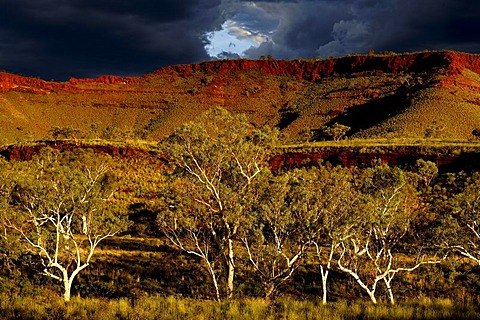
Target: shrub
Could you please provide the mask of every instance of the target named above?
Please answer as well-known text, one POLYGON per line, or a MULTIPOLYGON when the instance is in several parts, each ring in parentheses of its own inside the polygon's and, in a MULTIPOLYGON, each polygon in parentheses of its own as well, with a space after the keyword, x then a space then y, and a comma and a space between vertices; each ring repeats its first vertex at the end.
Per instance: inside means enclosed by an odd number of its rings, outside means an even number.
POLYGON ((322 129, 325 134, 329 136, 334 140, 337 141, 343 139, 347 133, 351 128, 348 126, 337 123, 335 123, 331 126, 324 126, 322 129))

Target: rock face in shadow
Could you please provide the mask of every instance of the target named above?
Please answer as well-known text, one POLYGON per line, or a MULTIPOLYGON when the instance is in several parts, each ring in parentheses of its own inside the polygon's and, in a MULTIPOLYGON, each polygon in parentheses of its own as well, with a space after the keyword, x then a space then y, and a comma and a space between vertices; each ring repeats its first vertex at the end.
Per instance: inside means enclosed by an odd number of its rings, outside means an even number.
POLYGON ((372 165, 373 162, 379 161, 390 166, 398 166, 413 167, 418 159, 434 162, 438 167, 440 172, 454 172, 476 170, 480 170, 480 151, 476 150, 472 150, 460 153, 450 152, 446 150, 442 154, 441 150, 422 150, 422 147, 398 147, 393 149, 376 151, 363 148, 363 150, 352 148, 330 147, 332 148, 325 148, 321 151, 316 151, 308 153, 304 152, 287 152, 273 156, 269 161, 270 167, 273 172, 282 169, 290 169, 298 167, 317 165, 319 163, 329 163, 333 165, 340 165, 346 167, 363 167, 372 165))
MULTIPOLYGON (((441 172, 454 172, 475 170, 480 171, 480 150, 472 148, 458 152, 452 148, 429 148, 418 146, 402 146, 400 147, 348 147, 324 147, 320 150, 309 152, 286 151, 273 156, 268 160, 271 171, 276 171, 283 169, 291 169, 299 167, 319 165, 317 163, 329 163, 333 165, 340 165, 346 167, 361 167, 370 166, 374 161, 379 161, 390 166, 398 166, 413 167, 418 159, 435 162, 441 172)), ((128 159, 147 159, 151 163, 156 163, 161 167, 169 162, 164 155, 141 148, 100 145, 92 145, 61 141, 45 141, 45 142, 30 146, 12 145, 0 150, 0 155, 9 160, 21 160, 26 161, 30 160, 44 148, 49 147, 62 151, 71 151, 77 148, 91 149, 96 153, 109 155, 113 157, 128 159)))
POLYGON ((0 156, 2 156, 9 161, 15 160, 28 161, 30 160, 43 149, 48 147, 62 152, 67 151, 71 151, 78 148, 89 149, 96 153, 109 155, 113 157, 124 158, 136 158, 134 159, 142 158, 151 159, 159 162, 160 163, 166 163, 166 160, 156 152, 147 150, 142 148, 129 147, 91 144, 81 144, 70 141, 45 141, 34 145, 11 145, 6 147, 2 150, 0 150, 0 156))

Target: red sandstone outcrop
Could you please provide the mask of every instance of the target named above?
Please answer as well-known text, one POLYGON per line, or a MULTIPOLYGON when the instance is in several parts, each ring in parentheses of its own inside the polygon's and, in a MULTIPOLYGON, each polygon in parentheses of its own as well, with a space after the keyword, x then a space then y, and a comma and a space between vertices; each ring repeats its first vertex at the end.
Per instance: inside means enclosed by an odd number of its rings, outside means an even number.
POLYGON ((62 82, 46 81, 41 79, 21 76, 2 72, 0 72, 0 92, 17 91, 39 94, 47 94, 56 91, 62 91, 75 92, 86 91, 86 89, 78 87, 77 85, 86 84, 128 84, 136 81, 140 78, 133 77, 101 76, 95 79, 80 79, 72 78, 67 82, 62 82))
POLYGON ((339 74, 371 73, 390 73, 432 71, 440 69, 444 69, 451 74, 458 74, 463 69, 469 69, 480 74, 480 55, 454 52, 425 52, 421 53, 381 56, 351 56, 322 60, 226 60, 212 61, 196 64, 178 65, 164 68, 157 71, 151 75, 170 74, 178 74, 186 78, 195 72, 207 73, 224 74, 236 71, 258 70, 264 74, 290 76, 309 81, 315 81, 323 77, 339 74))
POLYGON ((355 148, 335 147, 329 147, 319 151, 307 152, 287 152, 273 156, 268 162, 272 171, 276 171, 285 168, 290 169, 298 167, 309 166, 314 165, 320 162, 325 162, 346 167, 356 167, 369 166, 375 161, 379 161, 390 166, 414 166, 417 160, 421 159, 434 162, 443 172, 452 172, 464 170, 480 170, 480 152, 473 150, 461 153, 461 154, 438 150, 424 150, 420 147, 398 147, 393 150, 355 150, 355 148))
POLYGON ((5 92, 13 90, 17 91, 21 91, 39 94, 46 94, 52 92, 55 87, 61 86, 61 84, 53 82, 49 82, 39 79, 20 76, 3 72, 0 72, 0 92, 5 92))
MULTIPOLYGON (((205 62, 198 64, 189 64, 172 66, 161 69, 153 73, 140 77, 101 76, 95 79, 80 79, 72 78, 67 82, 55 82, 21 76, 0 72, 0 92, 15 91, 22 91, 40 94, 47 94, 51 92, 60 90, 72 92, 94 90, 98 89, 81 87, 86 84, 121 84, 128 85, 134 83, 140 83, 150 77, 162 75, 168 75, 186 77, 196 73, 212 73, 218 75, 227 74, 233 72, 255 70, 266 74, 287 76, 314 82, 324 77, 339 75, 364 73, 369 74, 420 72, 437 72, 451 76, 461 74, 463 69, 469 69, 480 74, 480 55, 446 51, 447 52, 429 52, 393 55, 359 55, 320 60, 221 60, 205 62)), ((102 92, 109 88, 102 88, 102 92)))
POLYGON ((127 84, 135 82, 139 80, 141 78, 137 77, 124 77, 109 75, 104 75, 94 79, 86 78, 84 79, 70 78, 68 82, 73 85, 85 83, 110 84, 127 84))
POLYGON ((33 156, 37 154, 44 148, 49 147, 56 150, 65 151, 71 151, 78 148, 90 149, 99 154, 107 154, 113 157, 140 159, 156 159, 159 163, 164 162, 163 158, 159 156, 158 153, 141 148, 117 146, 81 144, 70 141, 46 141, 33 145, 28 146, 18 145, 11 145, 6 147, 2 150, 0 150, 0 156, 2 156, 8 160, 18 160, 27 161, 31 160, 33 156))
MULTIPOLYGON (((464 170, 480 170, 480 153, 477 149, 465 150, 461 153, 453 152, 447 148, 428 150, 422 147, 410 146, 403 146, 392 149, 379 147, 370 150, 363 148, 325 147, 320 150, 310 152, 288 151, 275 155, 268 160, 271 171, 277 171, 283 168, 290 169, 297 167, 316 165, 320 161, 347 167, 356 167, 368 166, 379 160, 386 164, 393 166, 399 165, 413 167, 418 159, 422 159, 434 162, 442 172, 454 172, 464 170)), ((77 148, 90 149, 97 153, 106 154, 115 157, 133 159, 144 159, 161 167, 168 162, 162 155, 157 152, 140 148, 102 145, 85 145, 67 141, 47 141, 31 146, 12 145, 0 150, 0 155, 9 160, 31 160, 33 156, 39 153, 42 148, 49 147, 62 151, 71 151, 77 148)))

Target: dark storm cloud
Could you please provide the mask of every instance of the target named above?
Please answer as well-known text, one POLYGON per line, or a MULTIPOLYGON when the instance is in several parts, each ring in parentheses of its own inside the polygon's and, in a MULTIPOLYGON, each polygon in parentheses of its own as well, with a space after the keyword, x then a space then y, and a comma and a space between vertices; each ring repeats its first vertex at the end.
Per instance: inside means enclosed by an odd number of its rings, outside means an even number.
POLYGON ((372 49, 376 51, 407 51, 452 49, 480 53, 480 2, 465 0, 346 0, 338 1, 318 0, 300 0, 298 1, 256 1, 257 5, 279 17, 281 22, 273 37, 273 42, 265 43, 258 48, 252 48, 246 53, 252 58, 267 54, 280 58, 337 56, 353 53, 365 53, 372 49))
POLYGON ((162 0, 125 1, 101 0, 94 1, 78 0, 67 1, 61 0, 3 0, 0 12, 0 69, 24 74, 64 80, 70 76, 83 77, 104 74, 139 74, 153 71, 164 65, 204 60, 208 58, 203 48, 201 34, 215 27, 215 18, 219 16, 218 7, 219 1, 196 1, 162 0))
POLYGON ((350 19, 351 15, 349 12, 350 4, 346 1, 263 1, 256 4, 279 19, 279 24, 277 29, 272 37, 273 42, 265 43, 257 49, 256 47, 249 50, 248 55, 253 58, 262 55, 271 54, 275 57, 280 58, 311 57, 317 56, 316 51, 321 44, 331 41, 332 37, 332 28, 335 23, 343 19, 350 19))
MULTIPOLYGON (((0 69, 49 79, 64 80, 71 76, 80 77, 93 77, 102 74, 134 75, 150 72, 165 65, 195 62, 211 59, 206 53, 205 46, 210 32, 222 29, 226 21, 230 21, 231 34, 240 37, 249 37, 253 41, 266 40, 260 46, 251 48, 244 54, 251 59, 270 54, 277 58, 304 58, 366 52, 370 49, 377 51, 414 51, 426 49, 450 49, 480 53, 480 1, 456 0, 271 0, 255 1, 233 0, 93 0, 2 0, 0 11, 0 69)), ((226 49, 219 57, 238 57, 226 49)))
POLYGON ((409 0, 403 1, 397 0, 385 16, 378 17, 370 23, 371 33, 375 32, 377 37, 372 37, 372 45, 379 49, 400 51, 404 50, 441 49, 451 49, 474 52, 480 52, 480 10, 480 1, 465 1, 427 0, 421 1, 409 0))

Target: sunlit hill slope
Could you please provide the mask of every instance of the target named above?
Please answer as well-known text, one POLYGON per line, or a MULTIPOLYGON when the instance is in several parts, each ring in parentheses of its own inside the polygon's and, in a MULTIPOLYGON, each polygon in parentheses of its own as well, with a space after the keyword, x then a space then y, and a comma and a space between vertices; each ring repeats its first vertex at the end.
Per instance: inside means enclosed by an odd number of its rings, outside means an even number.
POLYGON ((225 60, 167 67, 140 77, 103 76, 96 79, 71 79, 67 82, 52 82, 0 72, 0 142, 4 144, 22 140, 45 139, 52 127, 70 127, 80 130, 79 135, 87 136, 113 128, 122 135, 158 140, 186 121, 192 120, 202 112, 214 106, 221 106, 236 113, 246 113, 254 124, 276 126, 288 134, 294 140, 307 133, 314 139, 323 139, 321 127, 336 122, 350 127, 347 137, 374 138, 424 137, 428 135, 440 138, 469 139, 474 137, 472 132, 480 127, 480 55, 444 51, 419 53, 357 56, 320 60, 225 60))

